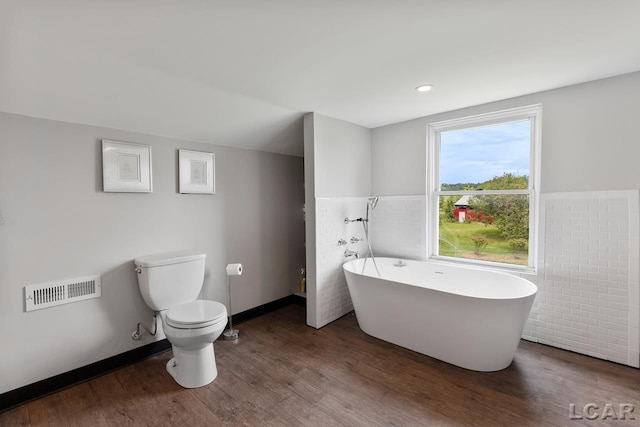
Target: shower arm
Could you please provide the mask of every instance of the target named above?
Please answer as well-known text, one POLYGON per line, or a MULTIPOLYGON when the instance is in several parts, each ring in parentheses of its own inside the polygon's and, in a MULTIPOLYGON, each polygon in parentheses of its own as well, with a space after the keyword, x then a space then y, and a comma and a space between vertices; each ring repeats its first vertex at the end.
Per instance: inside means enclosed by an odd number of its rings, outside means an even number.
POLYGON ((344 219, 344 223, 347 224, 353 222, 368 222, 368 219, 364 218, 351 219, 347 217, 344 219))
POLYGON ((379 200, 379 196, 375 196, 368 199, 367 202, 366 213, 365 218, 349 219, 351 218, 347 217, 344 219, 344 223, 347 224, 353 222, 360 222, 367 223, 369 220, 368 215, 369 217, 369 211, 374 209, 377 205, 379 200))

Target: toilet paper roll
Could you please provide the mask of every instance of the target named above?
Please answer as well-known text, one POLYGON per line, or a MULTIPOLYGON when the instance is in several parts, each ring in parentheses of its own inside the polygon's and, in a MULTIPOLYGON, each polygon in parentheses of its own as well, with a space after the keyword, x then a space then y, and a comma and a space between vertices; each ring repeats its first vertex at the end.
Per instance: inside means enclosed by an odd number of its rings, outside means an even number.
POLYGON ((233 264, 228 264, 226 268, 226 272, 228 276, 238 276, 242 275, 243 267, 241 263, 235 263, 233 264))

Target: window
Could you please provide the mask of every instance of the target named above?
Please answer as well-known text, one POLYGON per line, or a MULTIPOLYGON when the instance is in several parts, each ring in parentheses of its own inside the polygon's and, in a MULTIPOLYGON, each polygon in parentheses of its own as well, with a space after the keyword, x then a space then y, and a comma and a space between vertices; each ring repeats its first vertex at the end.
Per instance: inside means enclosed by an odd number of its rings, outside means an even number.
POLYGON ((537 105, 431 124, 428 129, 429 147, 429 169, 428 184, 429 213, 428 224, 430 241, 429 258, 479 264, 519 270, 534 270, 536 257, 535 244, 536 206, 539 177, 538 170, 541 106, 537 105))

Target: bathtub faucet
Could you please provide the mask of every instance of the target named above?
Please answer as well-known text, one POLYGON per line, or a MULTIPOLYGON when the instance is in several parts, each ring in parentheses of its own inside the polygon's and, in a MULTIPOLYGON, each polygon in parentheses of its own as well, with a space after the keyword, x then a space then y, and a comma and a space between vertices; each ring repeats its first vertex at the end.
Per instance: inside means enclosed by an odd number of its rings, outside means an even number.
POLYGON ((346 249, 344 253, 345 258, 352 257, 350 256, 354 256, 357 258, 359 258, 359 254, 357 251, 353 251, 348 249, 346 249))

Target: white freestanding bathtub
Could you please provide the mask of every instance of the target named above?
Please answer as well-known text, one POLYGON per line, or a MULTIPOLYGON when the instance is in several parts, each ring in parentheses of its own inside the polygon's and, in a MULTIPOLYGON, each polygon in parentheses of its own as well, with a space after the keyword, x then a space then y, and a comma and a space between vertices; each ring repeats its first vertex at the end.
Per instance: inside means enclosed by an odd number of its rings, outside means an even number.
POLYGON ((369 335, 467 369, 478 371, 496 371, 508 367, 512 362, 538 288, 526 279, 504 273, 418 261, 402 261, 391 258, 376 258, 382 279, 378 277, 371 259, 367 260, 365 272, 361 274, 365 259, 356 259, 345 263, 343 267, 359 325, 362 330, 369 335))

